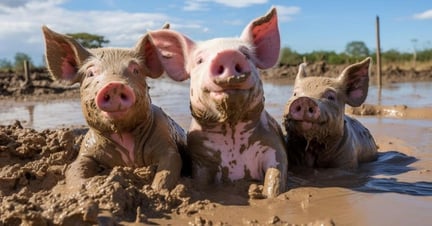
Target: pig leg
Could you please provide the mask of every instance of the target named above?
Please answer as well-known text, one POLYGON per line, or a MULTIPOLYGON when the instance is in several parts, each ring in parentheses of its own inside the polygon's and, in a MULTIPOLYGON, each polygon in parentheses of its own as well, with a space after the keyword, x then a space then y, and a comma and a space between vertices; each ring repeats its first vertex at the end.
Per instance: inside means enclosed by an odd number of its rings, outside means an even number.
POLYGON ((280 170, 275 168, 269 168, 266 170, 263 188, 262 192, 265 197, 270 198, 276 197, 278 195, 284 191, 285 183, 285 181, 280 170))
POLYGON ((94 159, 84 156, 78 156, 76 160, 70 164, 68 168, 65 173, 65 176, 66 184, 72 188, 79 190, 84 183, 86 179, 97 175, 102 171, 104 170, 94 159))
POLYGON ((180 156, 175 150, 171 150, 173 151, 168 151, 168 154, 162 157, 159 162, 155 176, 152 183, 152 189, 159 191, 165 189, 171 190, 176 184, 180 176, 181 169, 182 165, 182 161, 180 156))

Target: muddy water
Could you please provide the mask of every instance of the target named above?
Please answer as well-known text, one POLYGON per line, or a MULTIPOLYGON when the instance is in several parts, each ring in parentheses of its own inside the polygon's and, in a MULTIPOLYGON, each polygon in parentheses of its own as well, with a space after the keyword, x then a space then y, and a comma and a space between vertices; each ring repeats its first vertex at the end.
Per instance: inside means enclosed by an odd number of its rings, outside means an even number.
MULTIPOLYGON (((294 169, 289 176, 289 191, 272 200, 249 200, 241 196, 232 195, 230 188, 217 187, 202 195, 203 199, 208 199, 216 204, 207 207, 190 216, 173 214, 162 218, 149 219, 149 222, 164 224, 185 225, 191 222, 199 223, 212 221, 214 223, 228 223, 232 225, 250 224, 291 223, 298 224, 313 223, 325 225, 393 225, 429 225, 432 219, 432 120, 367 117, 356 117, 369 128, 376 139, 379 146, 380 155, 377 161, 363 165, 358 169, 353 171, 333 169, 294 169)), ((23 121, 24 126, 42 129, 85 124, 80 108, 79 100, 28 104, 4 103, 0 110, 0 124, 8 124, 16 119, 23 121)), ((393 84, 383 87, 380 95, 375 87, 371 87, 367 103, 389 105, 404 104, 414 108, 419 107, 432 108, 432 99, 429 94, 432 83, 415 83, 393 84)), ((186 129, 190 121, 188 98, 188 83, 174 83, 167 80, 150 81, 153 103, 160 106, 186 129)), ((287 81, 265 82, 266 104, 268 111, 280 121, 284 105, 291 93, 292 85, 287 81)))
MULTIPOLYGON (((16 103, 12 102, 2 103, 0 110, 0 124, 9 124, 16 120, 20 120, 24 126, 37 129, 54 128, 67 126, 72 124, 77 125, 85 125, 85 121, 82 115, 80 104, 78 99, 76 100, 62 100, 38 103, 16 103)), ((393 105, 399 105, 404 104, 410 107, 428 107, 432 108, 432 99, 430 92, 432 86, 432 82, 423 82, 419 83, 411 83, 391 84, 383 87, 380 94, 375 86, 371 86, 366 103, 372 104, 393 105)), ((173 82, 167 79, 151 80, 149 78, 150 91, 153 103, 160 106, 183 126, 187 128, 190 121, 188 82, 179 83, 173 82)), ((264 82, 267 110, 276 118, 281 121, 284 105, 287 100, 290 96, 292 91, 292 81, 282 80, 264 82)))

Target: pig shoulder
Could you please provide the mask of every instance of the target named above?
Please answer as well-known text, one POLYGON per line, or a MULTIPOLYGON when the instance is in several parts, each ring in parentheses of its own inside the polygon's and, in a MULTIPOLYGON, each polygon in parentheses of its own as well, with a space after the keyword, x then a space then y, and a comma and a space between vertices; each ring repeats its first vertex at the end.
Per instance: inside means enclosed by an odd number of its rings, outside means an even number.
POLYGON ((149 136, 144 139, 140 141, 143 145, 142 151, 144 152, 144 163, 149 164, 158 163, 161 158, 169 158, 169 155, 178 155, 179 148, 183 150, 186 145, 186 134, 184 130, 158 106, 152 105, 152 111, 154 115, 153 125, 149 132, 149 136))
POLYGON ((352 145, 353 151, 357 157, 357 161, 360 163, 363 162, 374 161, 377 157, 377 146, 375 141, 372 135, 368 129, 356 119, 345 115, 345 119, 344 117, 348 135, 347 136, 351 138, 352 145))

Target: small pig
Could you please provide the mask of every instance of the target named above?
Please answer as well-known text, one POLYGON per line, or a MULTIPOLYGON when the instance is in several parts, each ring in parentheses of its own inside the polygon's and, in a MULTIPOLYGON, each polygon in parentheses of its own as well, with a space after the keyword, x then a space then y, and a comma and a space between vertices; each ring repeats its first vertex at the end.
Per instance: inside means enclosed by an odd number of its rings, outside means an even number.
POLYGON ((181 81, 190 78, 190 103, 191 113, 193 117, 187 137, 188 147, 192 161, 192 176, 202 185, 223 182, 230 182, 242 179, 264 181, 264 186, 259 196, 273 197, 284 191, 286 186, 287 162, 286 150, 282 130, 276 120, 269 115, 264 109, 264 95, 262 83, 258 70, 272 67, 278 60, 280 48, 280 40, 277 15, 276 9, 272 8, 268 14, 251 22, 244 30, 240 38, 219 38, 201 42, 195 42, 182 34, 171 30, 161 30, 149 32, 163 57, 162 62, 168 75, 177 80, 181 81))
POLYGON ((371 161, 377 159, 377 147, 371 133, 358 120, 345 115, 345 103, 355 107, 360 105, 365 101, 368 92, 370 57, 361 62, 348 66, 338 78, 320 77, 306 77, 305 64, 300 65, 294 86, 293 95, 288 102, 285 109, 283 122, 287 135, 287 147, 290 166, 298 165, 303 166, 323 168, 356 168, 360 162, 371 161))
POLYGON ((71 84, 80 83, 81 107, 89 128, 82 143, 78 157, 66 171, 66 184, 75 185, 84 179, 96 175, 103 169, 109 169, 117 166, 140 167, 153 165, 157 166, 156 174, 151 186, 156 190, 173 188, 179 178, 182 165, 180 153, 186 146, 186 134, 181 127, 177 124, 158 107, 151 104, 146 77, 156 78, 162 75, 163 71, 159 56, 150 36, 146 35, 139 40, 135 48, 106 48, 86 49, 70 37, 54 32, 45 26, 42 27, 46 46, 46 60, 49 71, 57 79, 67 81, 71 84))

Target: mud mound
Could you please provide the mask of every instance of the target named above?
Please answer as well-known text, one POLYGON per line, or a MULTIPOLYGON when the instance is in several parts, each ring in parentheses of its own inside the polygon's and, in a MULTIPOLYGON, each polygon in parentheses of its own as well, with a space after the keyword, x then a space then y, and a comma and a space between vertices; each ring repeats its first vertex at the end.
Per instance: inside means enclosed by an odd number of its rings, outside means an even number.
POLYGON ((79 90, 78 86, 69 86, 69 85, 59 81, 54 81, 51 77, 47 72, 43 73, 36 72, 30 75, 30 80, 26 82, 23 75, 19 73, 0 73, 0 100, 9 99, 31 101, 62 98, 70 98, 79 97, 79 90))
POLYGON ((166 191, 155 192, 150 186, 155 172, 155 167, 133 169, 125 167, 118 167, 108 172, 104 172, 99 176, 91 178, 77 191, 71 190, 64 185, 64 172, 67 165, 73 161, 78 153, 85 129, 64 129, 37 131, 25 128, 17 121, 14 125, 0 126, 0 213, 0 225, 20 225, 24 224, 35 225, 88 225, 97 223, 110 224, 121 221, 140 222, 146 222, 147 217, 160 218, 189 202, 185 186, 180 184, 170 192, 166 191))

